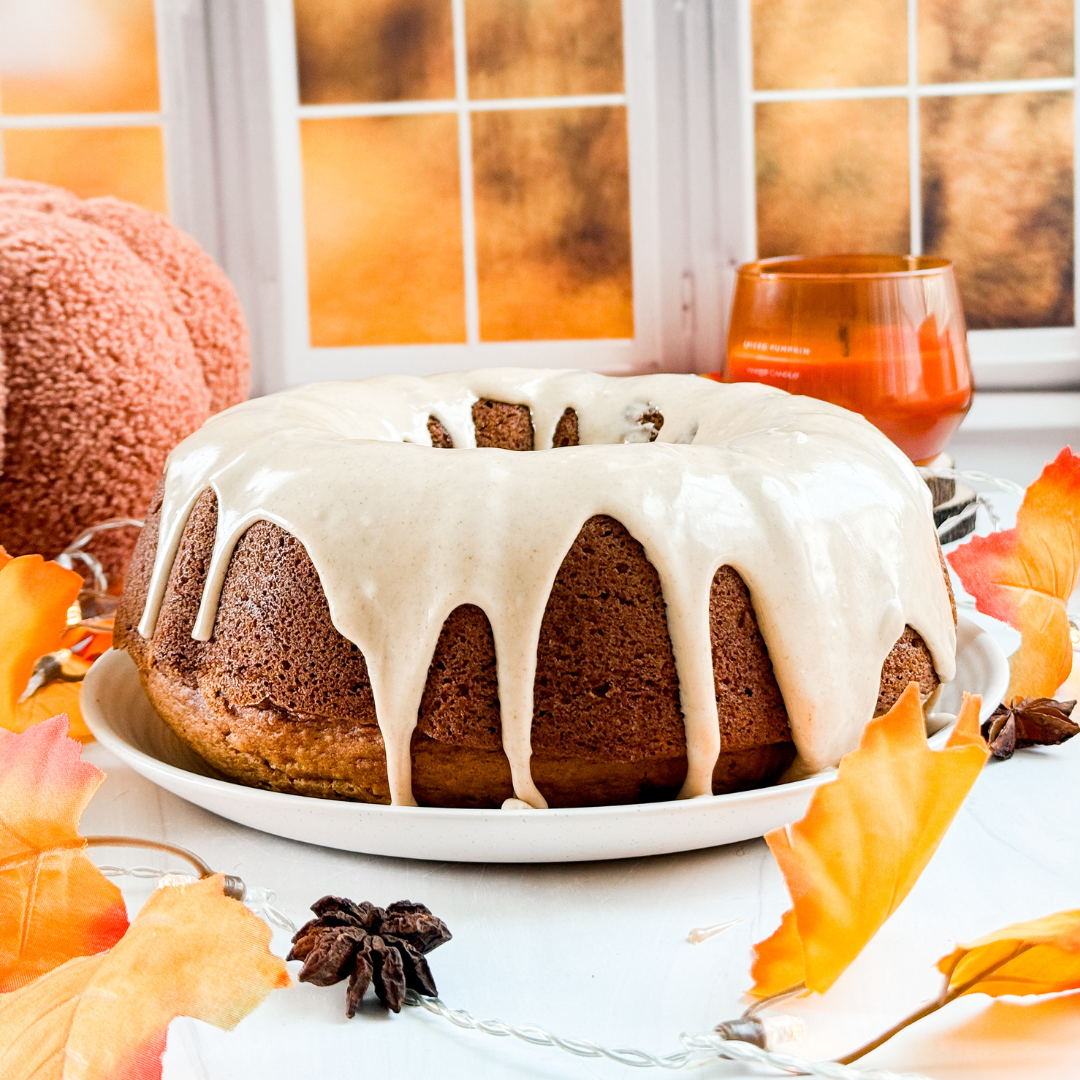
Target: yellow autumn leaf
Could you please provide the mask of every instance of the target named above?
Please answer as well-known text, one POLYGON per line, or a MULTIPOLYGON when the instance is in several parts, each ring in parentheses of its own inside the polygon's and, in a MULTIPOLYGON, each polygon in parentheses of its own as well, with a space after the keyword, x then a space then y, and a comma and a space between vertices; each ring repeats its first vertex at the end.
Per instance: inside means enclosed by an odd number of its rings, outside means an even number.
POLYGON ((887 714, 868 723, 859 747, 841 759, 837 779, 816 789, 803 820, 765 835, 783 874, 794 904, 775 933, 755 947, 753 995, 768 996, 804 983, 807 988, 824 993, 853 961, 913 887, 943 837, 986 760, 987 748, 979 733, 980 697, 967 695, 946 748, 935 752, 928 746, 918 687, 912 682, 887 714))
POLYGON ((949 977, 948 994, 958 996, 977 993, 991 996, 1044 994, 1080 989, 1080 910, 1069 910, 1025 922, 1013 924, 979 939, 970 945, 961 946, 939 961, 938 969, 949 977))

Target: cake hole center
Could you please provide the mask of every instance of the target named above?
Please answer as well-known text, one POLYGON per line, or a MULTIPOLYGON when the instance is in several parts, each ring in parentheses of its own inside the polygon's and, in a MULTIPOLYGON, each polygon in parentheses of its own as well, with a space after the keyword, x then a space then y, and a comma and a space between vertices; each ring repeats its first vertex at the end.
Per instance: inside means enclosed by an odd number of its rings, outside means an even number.
MULTIPOLYGON (((535 449, 535 431, 530 406, 486 399, 482 399, 473 404, 472 413, 477 448, 496 448, 518 451, 530 451, 535 449)), ((623 437, 623 442, 655 441, 664 423, 662 412, 649 405, 644 411, 628 417, 639 429, 623 437)), ((567 407, 557 423, 552 440, 553 448, 580 445, 578 413, 571 407, 567 407)), ((428 415, 427 426, 433 448, 454 449, 453 439, 443 423, 433 415, 428 415)))

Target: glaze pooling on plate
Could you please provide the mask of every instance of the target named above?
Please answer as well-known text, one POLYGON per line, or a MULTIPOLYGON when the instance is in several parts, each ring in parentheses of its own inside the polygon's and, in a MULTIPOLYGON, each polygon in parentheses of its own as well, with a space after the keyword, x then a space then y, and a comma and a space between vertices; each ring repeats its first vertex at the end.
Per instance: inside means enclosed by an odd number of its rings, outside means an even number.
POLYGON ((942 682, 953 678, 956 639, 951 607, 939 562, 929 490, 903 453, 861 417, 831 405, 755 384, 724 385, 691 376, 668 375, 614 378, 579 372, 495 369, 425 378, 395 376, 309 386, 246 402, 212 418, 171 453, 167 466, 158 547, 139 634, 150 638, 189 513, 203 490, 213 489, 219 507, 215 542, 193 638, 209 640, 230 556, 239 538, 256 520, 272 521, 302 541, 320 577, 334 626, 365 655, 385 750, 392 803, 412 806, 410 745, 431 660, 444 621, 459 604, 476 604, 487 614, 495 640, 503 741, 517 798, 535 807, 546 805, 530 775, 533 685, 541 620, 559 567, 585 521, 596 515, 611 515, 641 543, 662 584, 686 730, 688 772, 680 798, 711 794, 712 771, 721 748, 713 676, 708 606, 712 578, 721 565, 731 565, 747 584, 788 713, 800 773, 817 772, 855 747, 875 707, 882 664, 907 624, 924 638, 942 682), (481 398, 530 406, 538 454, 476 447, 471 408, 481 398), (578 413, 579 446, 551 448, 556 426, 567 407, 578 413), (453 439, 455 451, 433 450, 427 422, 434 415, 453 439), (654 442, 644 417, 659 412, 664 420, 654 442))

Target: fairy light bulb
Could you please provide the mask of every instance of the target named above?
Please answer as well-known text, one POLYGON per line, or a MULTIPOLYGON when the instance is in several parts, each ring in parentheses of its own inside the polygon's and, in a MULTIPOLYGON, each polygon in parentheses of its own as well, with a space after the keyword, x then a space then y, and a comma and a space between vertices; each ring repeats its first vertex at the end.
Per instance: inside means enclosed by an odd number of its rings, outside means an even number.
POLYGON ((800 1017, 784 1014, 766 1017, 763 1021, 765 1032, 766 1049, 772 1049, 796 1041, 802 1037, 805 1032, 805 1023, 800 1017))
POLYGON ((158 888, 177 887, 187 886, 196 883, 199 879, 196 875, 180 872, 162 873, 158 883, 158 888))
POLYGON ((713 1030, 726 1041, 736 1041, 748 1043, 763 1049, 770 1050, 796 1040, 804 1033, 804 1023, 799 1017, 783 1014, 765 1017, 747 1016, 717 1024, 713 1030))

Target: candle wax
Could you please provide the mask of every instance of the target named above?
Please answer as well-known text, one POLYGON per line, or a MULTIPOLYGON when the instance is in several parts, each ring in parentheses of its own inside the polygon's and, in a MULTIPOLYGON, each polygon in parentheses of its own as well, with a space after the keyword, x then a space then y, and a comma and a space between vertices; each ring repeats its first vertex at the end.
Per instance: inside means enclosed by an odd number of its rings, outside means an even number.
POLYGON ((744 340, 729 347, 725 381, 757 381, 795 393, 819 398, 861 413, 906 452, 916 463, 926 463, 938 454, 970 407, 972 389, 964 353, 957 350, 948 334, 937 335, 936 328, 925 325, 917 330, 900 327, 865 326, 853 336, 842 323, 836 336, 794 342, 777 340, 744 340))

